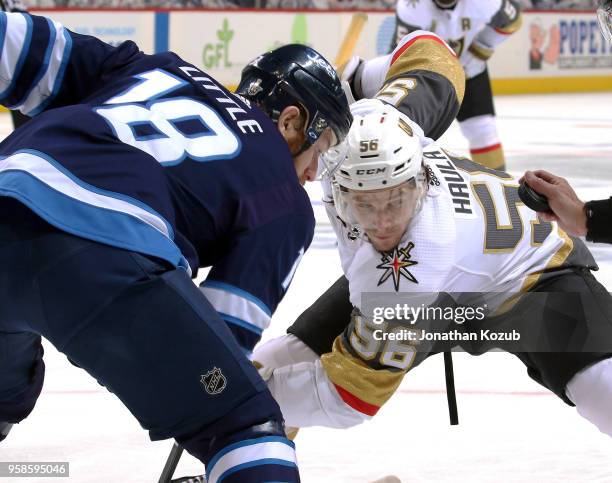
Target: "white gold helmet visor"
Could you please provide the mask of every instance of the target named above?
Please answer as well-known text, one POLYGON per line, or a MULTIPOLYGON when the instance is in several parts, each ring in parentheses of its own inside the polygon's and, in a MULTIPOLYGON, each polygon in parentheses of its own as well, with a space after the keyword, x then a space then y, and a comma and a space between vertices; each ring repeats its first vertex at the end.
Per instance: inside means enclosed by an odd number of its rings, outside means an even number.
POLYGON ((423 178, 409 180, 393 187, 375 190, 359 191, 345 188, 336 183, 334 185, 334 202, 340 217, 351 225, 357 226, 368 234, 371 239, 373 235, 380 239, 391 239, 402 235, 408 223, 420 209, 421 203, 426 187, 423 178))
POLYGON ((422 151, 420 139, 414 134, 411 120, 393 106, 379 102, 362 115, 353 111, 354 120, 346 139, 347 151, 337 153, 342 162, 335 168, 333 188, 334 204, 340 218, 367 237, 378 251, 392 250, 399 242, 411 220, 418 211, 427 188, 422 162, 422 151))

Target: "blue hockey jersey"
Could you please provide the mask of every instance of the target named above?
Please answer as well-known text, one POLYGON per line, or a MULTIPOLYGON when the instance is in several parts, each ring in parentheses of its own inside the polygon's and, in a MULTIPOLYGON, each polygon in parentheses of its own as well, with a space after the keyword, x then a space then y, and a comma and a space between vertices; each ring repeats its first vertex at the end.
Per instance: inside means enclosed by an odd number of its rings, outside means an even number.
POLYGON ((171 53, 144 55, 131 41, 114 48, 93 37, 76 34, 49 19, 24 13, 0 13, 0 103, 35 118, 0 144, 0 195, 16 198, 55 227, 81 237, 162 259, 195 275, 198 267, 213 266, 201 289, 247 349, 254 346, 286 290, 300 258, 312 240, 315 222, 308 196, 298 180, 288 148, 277 128, 259 108, 232 94, 205 73, 171 53))

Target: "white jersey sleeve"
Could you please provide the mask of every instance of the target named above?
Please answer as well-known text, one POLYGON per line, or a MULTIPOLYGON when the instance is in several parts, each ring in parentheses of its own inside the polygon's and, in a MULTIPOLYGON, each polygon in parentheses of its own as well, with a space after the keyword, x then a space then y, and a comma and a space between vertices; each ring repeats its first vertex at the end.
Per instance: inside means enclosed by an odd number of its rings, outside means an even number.
POLYGON ((377 98, 396 107, 422 128, 426 137, 436 139, 444 133, 456 116, 464 94, 465 76, 462 68, 453 50, 438 36, 430 32, 416 31, 404 37, 390 54, 369 60, 362 60, 358 63, 353 60, 348 63, 341 77, 349 86, 353 99, 377 98))
POLYGON ((294 335, 288 334, 267 342, 258 347, 253 354, 253 360, 267 384, 270 391, 281 408, 287 426, 298 427, 320 426, 342 428, 353 426, 362 422, 369 417, 345 404, 327 375, 319 357, 294 335))
POLYGON ((495 47, 519 29, 522 21, 519 3, 514 0, 462 0, 451 10, 443 10, 438 8, 432 0, 421 0, 415 4, 409 0, 401 0, 397 3, 396 12, 396 26, 395 43, 399 42, 403 36, 418 29, 430 30, 446 40, 464 63, 469 59, 470 55, 474 55, 483 60, 489 59, 495 47))

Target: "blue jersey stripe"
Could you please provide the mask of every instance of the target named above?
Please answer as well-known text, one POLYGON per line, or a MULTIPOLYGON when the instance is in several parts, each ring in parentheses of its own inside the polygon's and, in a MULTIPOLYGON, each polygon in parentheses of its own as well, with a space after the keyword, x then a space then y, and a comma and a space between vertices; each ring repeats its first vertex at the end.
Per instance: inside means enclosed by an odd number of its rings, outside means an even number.
POLYGON ((207 280, 202 283, 203 287, 209 286, 207 287, 217 288, 228 292, 233 293, 246 299, 250 301, 255 304, 269 316, 271 317, 272 313, 270 309, 259 299, 248 292, 232 285, 223 282, 212 280, 207 280))
MULTIPOLYGON (((19 56, 12 71, 10 66, 5 74, 11 79, 5 89, 0 94, 0 102, 4 103, 5 99, 11 96, 16 86, 17 82, 27 58, 31 44, 33 32, 33 24, 32 19, 29 15, 19 14, 24 19, 26 27, 24 38, 19 40, 19 56)), ((11 52, 11 43, 8 31, 2 31, 2 42, 0 46, 0 53, 4 56, 10 57, 14 55, 14 52, 11 52)), ((9 23, 6 14, 0 14, 0 19, 3 29, 8 29, 9 23)))
POLYGON ((233 467, 221 474, 215 482, 211 481, 211 483, 222 483, 225 478, 240 471, 244 471, 256 467, 266 465, 277 465, 296 468, 297 470, 297 465, 290 461, 274 458, 265 458, 241 464, 233 467))
POLYGON ((63 33, 66 43, 62 55, 61 64, 56 77, 51 94, 45 99, 35 108, 31 111, 27 113, 30 116, 35 116, 41 112, 54 100, 62 86, 63 80, 70 56, 72 45, 72 39, 68 31, 64 30, 63 33))
POLYGON ((34 89, 38 84, 48 70, 57 34, 53 23, 50 19, 46 19, 49 30, 49 37, 42 64, 36 76, 29 86, 25 93, 21 98, 21 99, 14 104, 7 106, 11 109, 17 109, 27 100, 34 89))
POLYGON ((56 162, 25 152, 0 160, 0 194, 17 199, 26 205, 49 223, 66 232, 102 243, 153 256, 166 260, 175 266, 180 266, 190 272, 189 265, 178 247, 170 237, 170 233, 165 227, 170 225, 159 215, 154 215, 152 210, 143 210, 142 203, 119 194, 98 189, 90 189, 86 183, 78 182, 58 168, 56 162))
POLYGON ((286 444, 295 450, 295 444, 291 441, 286 438, 279 436, 266 436, 261 438, 245 440, 234 443, 224 448, 211 459, 207 466, 207 472, 210 473, 214 467, 217 462, 226 454, 235 449, 246 446, 263 443, 272 442, 278 442, 286 444))
POLYGON ((226 322, 237 325, 243 328, 260 336, 264 330, 250 323, 240 319, 224 313, 219 312, 220 315, 226 322))

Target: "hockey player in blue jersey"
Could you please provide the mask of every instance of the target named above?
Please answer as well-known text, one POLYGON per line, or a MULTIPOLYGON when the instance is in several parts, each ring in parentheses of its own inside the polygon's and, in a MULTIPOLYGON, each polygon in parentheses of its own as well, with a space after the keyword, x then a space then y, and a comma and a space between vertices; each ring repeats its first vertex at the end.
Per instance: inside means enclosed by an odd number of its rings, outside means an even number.
POLYGON ((345 137, 352 119, 341 85, 332 67, 314 50, 304 46, 286 46, 259 57, 244 69, 237 95, 231 94, 204 72, 171 53, 144 55, 131 41, 114 48, 92 37, 75 34, 49 19, 21 13, 0 13, 0 103, 34 118, 0 144, 0 440, 5 438, 12 423, 19 423, 30 413, 42 388, 44 371, 41 335, 120 398, 154 440, 172 437, 206 465, 208 482, 299 481, 293 444, 284 437, 282 414, 244 353, 250 351, 267 325, 313 235, 314 219, 308 196, 301 185, 316 176, 318 155, 345 137), (199 267, 212 267, 200 290, 191 281, 199 267))

